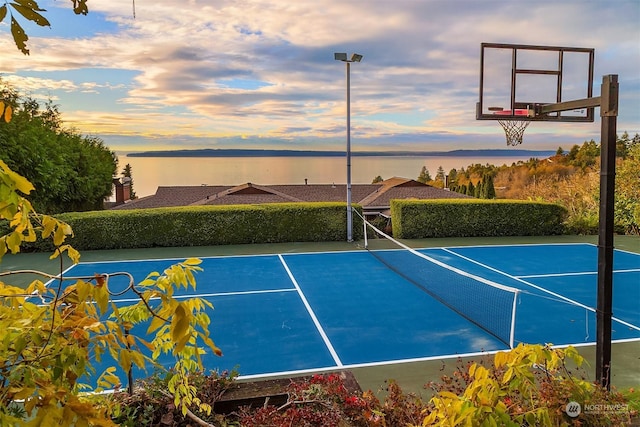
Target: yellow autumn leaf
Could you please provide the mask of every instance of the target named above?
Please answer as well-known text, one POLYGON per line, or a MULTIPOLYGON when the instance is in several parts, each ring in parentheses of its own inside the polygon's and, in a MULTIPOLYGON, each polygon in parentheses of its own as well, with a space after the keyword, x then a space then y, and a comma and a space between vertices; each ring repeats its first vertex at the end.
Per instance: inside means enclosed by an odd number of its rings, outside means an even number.
POLYGON ((437 394, 442 398, 456 400, 458 399, 458 396, 455 394, 451 392, 447 391, 442 391, 437 394))
POLYGON ((176 342, 180 341, 186 334, 189 328, 190 324, 190 315, 184 308, 183 304, 178 304, 175 310, 174 315, 171 326, 172 340, 176 342))
POLYGON ((17 173, 13 171, 8 167, 6 163, 0 160, 0 165, 5 172, 9 177, 15 184, 16 189, 26 195, 36 188, 25 178, 17 173))
POLYGON ((54 230, 57 223, 57 221, 53 218, 49 216, 45 215, 43 217, 42 215, 42 220, 43 228, 41 233, 43 238, 45 238, 49 237, 54 230))
POLYGON ((126 342, 127 346, 132 347, 133 347, 136 345, 135 342, 135 336, 131 335, 126 335, 126 342))
POLYGON ((151 351, 154 351, 156 347, 155 346, 154 344, 145 340, 138 338, 138 341, 151 351))
POLYGON ((165 322, 162 318, 158 317, 154 317, 150 323, 150 324, 147 330, 147 334, 150 334, 165 324, 165 322))
POLYGON ((504 352, 499 352, 495 354, 494 359, 494 363, 496 367, 500 367, 507 363, 508 357, 508 353, 504 352))
POLYGON ((17 387, 10 387, 9 389, 9 393, 12 394, 12 399, 15 400, 22 400, 27 398, 33 394, 35 390, 35 388, 31 387, 25 387, 21 388, 17 387))
POLYGON ((180 339, 176 342, 176 345, 174 349, 174 354, 178 354, 182 352, 184 348, 190 339, 191 338, 189 334, 186 334, 180 339))
POLYGON ((73 412, 77 414, 85 417, 94 414, 95 408, 93 404, 89 402, 82 402, 76 399, 71 398, 66 404, 73 412))
POLYGON ((144 356, 140 353, 133 350, 130 354, 132 362, 138 367, 141 368, 145 368, 145 360, 144 356))
POLYGON ((20 252, 20 245, 22 241, 21 236, 20 234, 16 232, 11 232, 7 237, 5 242, 8 249, 14 254, 20 252))
POLYGON ((98 306, 102 313, 106 312, 108 308, 109 304, 109 300, 110 296, 107 288, 103 286, 99 287, 95 286, 94 289, 94 297, 98 306))
POLYGON ((9 123, 11 121, 12 115, 12 108, 11 106, 7 106, 4 113, 4 119, 6 123, 9 123))
POLYGON ((125 372, 128 372, 131 368, 131 361, 130 354, 129 350, 124 349, 119 352, 119 363, 125 372))
POLYGON ((53 241, 55 246, 61 246, 64 241, 66 237, 66 235, 65 231, 63 227, 58 227, 55 231, 53 237, 53 241))

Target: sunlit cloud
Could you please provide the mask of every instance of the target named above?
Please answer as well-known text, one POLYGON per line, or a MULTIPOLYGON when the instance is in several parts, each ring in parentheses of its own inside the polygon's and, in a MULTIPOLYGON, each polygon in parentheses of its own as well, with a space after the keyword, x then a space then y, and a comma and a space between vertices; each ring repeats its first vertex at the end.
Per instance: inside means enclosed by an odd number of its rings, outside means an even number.
MULTIPOLYGON (((445 0, 379 2, 236 0, 209 2, 174 0, 135 3, 135 18, 130 0, 91 3, 88 17, 75 16, 63 1, 41 0, 45 6, 64 21, 52 21, 51 34, 40 30, 29 38, 30 57, 25 57, 14 48, 6 25, 0 25, 0 77, 27 95, 52 100, 60 104, 64 122, 87 134, 103 137, 113 150, 123 150, 178 146, 288 147, 301 146, 328 149, 341 145, 345 134, 345 65, 332 59, 335 51, 363 53, 364 61, 351 67, 351 107, 354 142, 361 140, 380 149, 427 149, 447 143, 446 149, 504 146, 504 134, 496 123, 475 121, 481 41, 596 48, 596 90, 601 74, 618 73, 621 85, 619 131, 640 132, 640 53, 636 45, 640 39, 640 4, 635 0, 504 2, 495 1, 445 0), (78 35, 55 31, 57 27, 71 26, 82 20, 78 35)), ((599 138, 598 124, 561 125, 536 123, 527 130, 532 148, 553 148, 599 138)))

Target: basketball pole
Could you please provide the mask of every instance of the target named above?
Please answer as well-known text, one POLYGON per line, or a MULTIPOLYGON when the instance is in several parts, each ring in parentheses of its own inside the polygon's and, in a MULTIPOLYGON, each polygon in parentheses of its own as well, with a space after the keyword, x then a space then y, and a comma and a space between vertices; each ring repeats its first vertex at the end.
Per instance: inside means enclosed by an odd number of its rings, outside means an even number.
POLYGON ((612 308, 614 229, 615 173, 617 129, 618 101, 619 86, 617 74, 603 76, 601 88, 601 96, 566 102, 538 106, 538 113, 543 114, 581 108, 600 107, 601 125, 601 156, 599 213, 597 295, 596 320, 596 381, 609 391, 611 386, 612 308))
POLYGON ((598 260, 597 306, 596 380, 609 391, 611 384, 611 345, 612 323, 612 299, 614 232, 614 205, 618 102, 618 96, 619 88, 617 75, 605 75, 602 82, 600 111, 601 119, 601 160, 600 183, 598 260))

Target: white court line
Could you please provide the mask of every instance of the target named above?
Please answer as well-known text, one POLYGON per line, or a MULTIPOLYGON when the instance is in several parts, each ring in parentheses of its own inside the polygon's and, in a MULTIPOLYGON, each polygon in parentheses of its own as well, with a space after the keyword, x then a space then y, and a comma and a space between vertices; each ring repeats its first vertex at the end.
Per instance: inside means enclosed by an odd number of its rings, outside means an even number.
MULTIPOLYGON (((335 366, 324 367, 287 371, 245 375, 239 375, 237 378, 241 380, 250 380, 280 376, 293 376, 304 375, 321 372, 330 372, 334 371, 338 368, 345 370, 382 366, 397 365, 434 361, 459 360, 460 358, 475 357, 494 355, 500 352, 510 352, 508 348, 504 349, 456 354, 429 356, 413 358, 389 360, 376 362, 368 362, 335 366)), ((582 347, 595 346, 597 342, 590 342, 586 343, 567 344, 557 345, 552 345, 551 348, 560 349, 570 347, 582 347)), ((640 342, 640 338, 635 339, 629 339, 613 340, 612 344, 636 342, 640 342)))
MULTIPOLYGON (((199 259, 203 261, 211 259, 228 259, 254 257, 270 257, 281 256, 277 253, 260 253, 258 254, 247 254, 225 255, 206 255, 200 256, 196 255, 185 257, 153 258, 128 259, 120 260, 94 260, 82 261, 76 265, 86 266, 92 264, 126 263, 169 262, 182 262, 188 259, 199 259)), ((343 250, 312 251, 294 252, 288 252, 284 254, 287 256, 326 254, 353 253, 362 253, 362 249, 347 249, 343 250)), ((74 264, 68 268, 73 268, 76 264, 74 264)))
MULTIPOLYGON (((462 248, 478 248, 501 247, 521 247, 544 246, 596 246, 595 244, 587 242, 568 242, 564 243, 519 243, 509 244, 471 245, 466 245, 448 246, 447 248, 453 249, 462 248)), ((433 247, 431 248, 423 248, 426 249, 447 249, 444 247, 433 247)))
MULTIPOLYGON (((599 272, 591 272, 555 273, 532 275, 520 275, 516 277, 525 279, 526 278, 536 278, 557 277, 570 276, 593 275, 597 275, 599 272)), ((640 269, 633 268, 635 269, 613 270, 613 273, 627 273, 640 272, 640 269)))
MULTIPOLYGON (((175 295, 172 297, 176 299, 197 298, 204 298, 224 296, 245 295, 261 294, 270 293, 290 292, 294 292, 297 290, 293 288, 285 288, 281 289, 261 290, 249 291, 227 292, 213 293, 191 294, 185 294, 175 295)), ((115 299, 109 300, 112 302, 137 302, 141 300, 138 298, 127 298, 125 299, 115 299)), ((159 297, 149 298, 149 301, 158 300, 161 298, 159 297)))
MULTIPOLYGON (((444 251, 487 269, 510 278, 524 284, 532 287, 555 297, 576 306, 578 306, 594 313, 597 311, 593 308, 574 300, 524 280, 519 277, 514 276, 462 255, 450 250, 446 248, 442 248, 444 251)), ((640 327, 629 323, 616 317, 612 317, 612 319, 630 328, 640 331, 640 327)))
POLYGON ((343 365, 338 355, 328 337, 322 327, 314 312, 303 293, 296 280, 285 261, 282 255, 278 255, 282 264, 294 286, 298 292, 301 299, 313 321, 324 342, 338 367, 342 367, 343 365))

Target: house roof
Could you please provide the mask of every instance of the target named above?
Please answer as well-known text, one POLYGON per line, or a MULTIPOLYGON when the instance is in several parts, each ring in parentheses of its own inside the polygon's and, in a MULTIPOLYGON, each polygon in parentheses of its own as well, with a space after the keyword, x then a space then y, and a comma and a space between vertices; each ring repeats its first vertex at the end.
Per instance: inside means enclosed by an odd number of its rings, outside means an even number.
MULTIPOLYGON (((263 185, 246 183, 236 186, 166 186, 158 187, 156 194, 138 199, 132 200, 111 209, 136 209, 196 205, 219 205, 300 202, 340 202, 346 200, 346 184, 263 185)), ((395 177, 376 184, 352 184, 351 191, 353 203, 362 205, 364 209, 389 209, 391 199, 431 199, 454 198, 470 198, 468 196, 430 186, 410 179, 395 177)))

